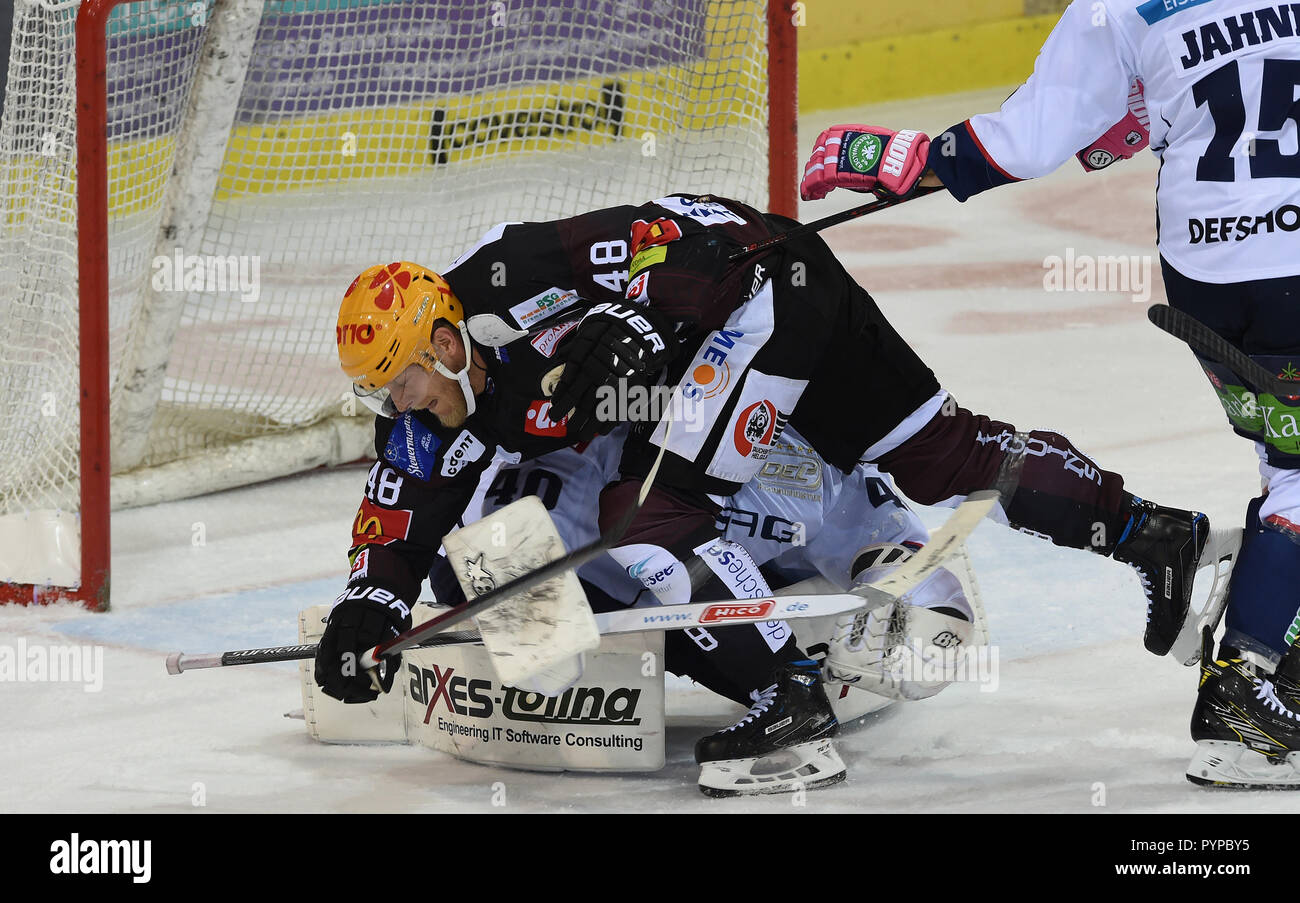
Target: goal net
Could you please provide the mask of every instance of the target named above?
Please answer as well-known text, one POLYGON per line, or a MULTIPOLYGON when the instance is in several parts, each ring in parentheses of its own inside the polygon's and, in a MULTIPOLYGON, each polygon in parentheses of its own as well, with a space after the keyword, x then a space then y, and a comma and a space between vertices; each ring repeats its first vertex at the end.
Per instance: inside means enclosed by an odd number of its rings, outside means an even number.
POLYGON ((0 384, 7 402, 0 453, 0 595, 25 600, 73 595, 106 607, 108 508, 152 503, 254 482, 368 454, 373 418, 355 407, 335 356, 334 321, 342 292, 362 268, 405 258, 439 270, 497 221, 555 218, 680 190, 718 193, 793 215, 794 147, 793 31, 787 14, 759 0, 103 0, 15 0, 15 23, 0 135, 0 384))

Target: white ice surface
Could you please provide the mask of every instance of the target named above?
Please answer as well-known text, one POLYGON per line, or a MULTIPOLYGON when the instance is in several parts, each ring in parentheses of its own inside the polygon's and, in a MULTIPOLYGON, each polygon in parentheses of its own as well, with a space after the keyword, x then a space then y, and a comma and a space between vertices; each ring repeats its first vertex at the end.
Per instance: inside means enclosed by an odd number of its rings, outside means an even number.
MULTIPOLYGON (((927 701, 894 708, 844 730, 839 747, 851 773, 845 784, 809 793, 801 810, 786 796, 713 801, 697 793, 691 750, 695 738, 732 720, 737 707, 683 681, 669 679, 668 765, 656 774, 626 776, 540 775, 475 766, 421 748, 321 746, 285 713, 301 709, 295 666, 282 664, 166 675, 163 655, 296 642, 297 610, 333 599, 346 574, 345 552, 365 470, 353 467, 120 514, 113 523, 113 612, 94 616, 72 607, 0 609, 0 645, 81 642, 103 644, 105 673, 102 692, 71 684, 0 683, 0 812, 190 811, 201 783, 209 812, 358 811, 493 812, 494 782, 505 783, 507 811, 768 812, 1300 811, 1297 795, 1207 793, 1182 777, 1193 746, 1186 733, 1197 673, 1143 652, 1144 601, 1135 575, 1114 562, 1055 547, 986 523, 970 544, 1002 664, 995 693, 960 684, 927 701)), ((961 205, 941 194, 831 230, 825 235, 896 325, 964 405, 1026 428, 1049 427, 1067 433, 1105 467, 1126 474, 1129 489, 1167 504, 1196 507, 1221 524, 1236 523, 1258 485, 1253 449, 1232 434, 1188 351, 1147 323, 1144 306, 1116 293, 1045 293, 1043 258, 1075 253, 1153 255, 1155 162, 1148 156, 1086 177, 1073 161, 1047 180, 1000 189, 961 205)), ((878 122, 939 132, 964 116, 993 108, 1007 92, 994 91, 805 117, 803 149, 823 125, 847 121, 878 122)), ((835 196, 801 211, 810 220, 861 199, 835 196)), ((922 512, 932 526, 945 511, 922 512)))

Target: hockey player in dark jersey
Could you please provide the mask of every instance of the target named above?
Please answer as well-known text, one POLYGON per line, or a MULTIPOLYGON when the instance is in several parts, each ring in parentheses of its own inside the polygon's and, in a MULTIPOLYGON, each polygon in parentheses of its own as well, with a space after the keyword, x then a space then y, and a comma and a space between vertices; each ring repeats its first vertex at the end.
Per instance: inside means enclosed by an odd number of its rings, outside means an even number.
MULTIPOLYGON (((726 199, 677 195, 638 207, 614 207, 554 222, 498 225, 440 276, 410 263, 375 267, 358 277, 344 297, 337 338, 344 371, 378 411, 375 464, 353 535, 353 574, 323 638, 315 675, 327 693, 349 701, 374 698, 370 675, 348 674, 340 662, 403 629, 441 536, 450 530, 497 446, 526 458, 582 441, 631 420, 619 480, 600 495, 602 523, 609 525, 632 504, 659 448, 667 446, 659 476, 622 542, 656 544, 686 563, 717 538, 717 503, 755 475, 788 422, 833 466, 847 474, 862 460, 873 462, 917 503, 951 503, 978 489, 997 488, 1009 524, 1065 545, 1111 555, 1162 577, 1149 599, 1148 647, 1167 647, 1180 626, 1208 526, 1203 514, 1156 507, 1125 492, 1120 475, 1104 471, 1056 432, 1024 431, 959 407, 817 236, 801 237, 732 264, 730 252, 795 224, 726 199), (671 388, 677 420, 631 415, 634 406, 605 403, 641 397, 658 383, 671 388)), ((836 727, 817 667, 792 640, 776 648, 733 628, 714 632, 719 641, 738 645, 727 673, 694 679, 762 696, 740 724, 699 741, 696 758, 713 764, 791 754, 806 786, 843 777, 843 764, 823 756, 836 727)), ((706 578, 727 591, 724 575, 706 578)))

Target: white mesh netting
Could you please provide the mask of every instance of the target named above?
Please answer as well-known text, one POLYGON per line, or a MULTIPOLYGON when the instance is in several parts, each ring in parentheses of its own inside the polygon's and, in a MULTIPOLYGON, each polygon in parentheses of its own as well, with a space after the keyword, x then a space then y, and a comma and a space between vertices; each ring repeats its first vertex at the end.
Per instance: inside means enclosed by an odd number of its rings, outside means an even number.
MULTIPOLYGON (((693 0, 525 0, 467 3, 451 0, 134 0, 114 9, 107 35, 110 278, 113 471, 115 504, 131 504, 200 492, 300 469, 364 449, 369 419, 344 406, 348 387, 334 359, 333 328, 340 294, 360 270, 376 262, 411 258, 437 270, 497 221, 556 218, 609 204, 644 201, 674 190, 707 191, 767 203, 766 3, 693 0)), ((75 22, 78 0, 16 0, 14 37, 0 138, 0 386, 9 405, 0 439, 0 513, 46 508, 77 510, 78 439, 75 22)))

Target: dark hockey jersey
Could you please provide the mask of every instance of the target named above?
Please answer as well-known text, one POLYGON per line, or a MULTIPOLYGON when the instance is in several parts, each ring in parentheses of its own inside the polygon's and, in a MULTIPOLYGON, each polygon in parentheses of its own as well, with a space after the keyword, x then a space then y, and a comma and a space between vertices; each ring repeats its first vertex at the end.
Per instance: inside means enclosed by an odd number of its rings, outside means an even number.
POLYGON ((626 300, 653 307, 674 323, 678 343, 719 327, 747 296, 753 267, 762 254, 735 264, 726 260, 731 251, 775 232, 759 211, 731 200, 677 195, 639 206, 612 207, 552 222, 498 224, 442 274, 464 306, 473 345, 485 362, 488 389, 476 398, 477 409, 461 428, 446 429, 427 411, 408 412, 395 420, 377 417, 375 449, 379 459, 370 471, 365 495, 353 526, 351 586, 380 587, 413 604, 444 535, 455 527, 498 447, 525 460, 574 444, 564 420, 554 417, 542 379, 563 362, 563 341, 588 309, 599 303, 626 300))

